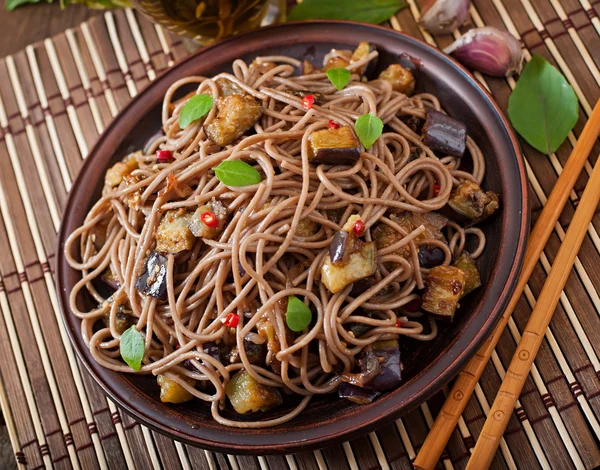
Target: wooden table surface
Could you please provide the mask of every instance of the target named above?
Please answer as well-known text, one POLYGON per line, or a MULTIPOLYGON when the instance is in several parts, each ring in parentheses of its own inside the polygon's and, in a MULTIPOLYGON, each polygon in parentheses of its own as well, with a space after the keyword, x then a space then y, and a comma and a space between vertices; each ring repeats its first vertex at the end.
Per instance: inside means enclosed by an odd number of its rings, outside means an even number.
MULTIPOLYGON (((101 15, 102 11, 89 9, 79 5, 72 5, 62 11, 58 4, 58 0, 54 4, 42 3, 22 6, 11 12, 0 9, 0 23, 4 29, 3 39, 0 43, 0 57, 15 53, 28 45, 59 33, 69 28, 74 27, 95 15, 101 15)), ((16 465, 7 430, 3 420, 0 420, 0 469, 14 469, 16 465)))

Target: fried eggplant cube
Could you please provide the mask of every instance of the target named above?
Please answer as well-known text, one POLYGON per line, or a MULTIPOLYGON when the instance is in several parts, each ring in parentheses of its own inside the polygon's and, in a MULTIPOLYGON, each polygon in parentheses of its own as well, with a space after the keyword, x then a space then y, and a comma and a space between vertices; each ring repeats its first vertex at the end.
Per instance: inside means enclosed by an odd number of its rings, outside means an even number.
MULTIPOLYGON (((163 375, 159 374, 157 377, 157 382, 160 388, 160 400, 164 403, 172 403, 177 404, 186 402, 194 398, 194 395, 192 394, 177 382, 163 375)), ((195 385, 195 381, 186 377, 182 379, 193 387, 195 385)))
POLYGON ((220 234, 225 226, 227 218, 227 210, 222 202, 214 199, 199 207, 188 220, 188 226, 191 232, 194 236, 199 238, 214 239, 220 234), (213 214, 215 220, 213 220, 213 214))
POLYGON ((218 98, 217 103, 218 114, 212 122, 204 125, 204 129, 207 136, 212 142, 222 147, 227 145, 239 138, 253 126, 261 116, 263 111, 262 106, 254 97, 247 95, 232 94, 218 98))
POLYGON ((309 237, 313 235, 317 232, 318 225, 315 221, 305 218, 300 220, 296 228, 296 233, 295 231, 296 236, 301 237, 309 237))
POLYGON ((228 96, 236 94, 244 95, 244 91, 234 82, 225 78, 221 77, 216 80, 215 83, 219 90, 221 96, 228 96))
MULTIPOLYGON (((360 61, 366 58, 374 49, 373 45, 365 41, 363 41, 358 44, 351 57, 350 63, 352 64, 360 61)), ((361 75, 364 74, 365 70, 367 69, 368 63, 366 63, 355 70, 361 75)))
POLYGON ((473 181, 465 180, 456 187, 451 194, 448 204, 454 211, 461 215, 470 219, 481 220, 489 216, 499 208, 499 200, 498 195, 491 191, 485 192, 481 189, 479 185, 473 181))
POLYGON ((466 276, 464 286, 463 297, 482 285, 479 269, 474 261, 468 252, 463 251, 453 265, 465 273, 466 276))
POLYGON ((196 239, 188 226, 190 216, 184 209, 174 209, 166 212, 162 217, 156 233, 156 251, 168 253, 177 253, 182 251, 191 249, 196 239))
POLYGON ((351 249, 346 261, 333 264, 329 255, 321 267, 321 280, 325 286, 330 292, 335 294, 354 282, 374 274, 376 269, 376 257, 377 249, 374 242, 363 242, 357 239, 354 243, 358 244, 358 249, 351 249))
POLYGON ((342 126, 336 129, 324 129, 314 132, 308 137, 309 143, 309 149, 308 153, 309 160, 318 163, 330 164, 334 165, 341 164, 354 164, 360 157, 360 144, 352 129, 348 126, 342 126))
POLYGON ((135 285, 136 289, 144 294, 152 296, 160 300, 167 300, 167 258, 155 252, 147 258, 145 270, 137 279, 135 285))
POLYGON ((411 71, 403 67, 399 64, 392 64, 380 73, 379 78, 389 82, 392 86, 393 90, 409 96, 414 92, 415 84, 415 78, 411 71))
POLYGON ((126 156, 121 161, 116 163, 106 171, 105 178, 105 186, 110 187, 117 187, 124 179, 127 176, 133 171, 138 168, 138 162, 137 158, 143 155, 142 151, 137 151, 126 156))
POLYGON ((250 412, 266 411, 282 404, 282 397, 278 389, 273 387, 267 386, 259 383, 245 370, 241 370, 234 375, 225 387, 225 392, 231 403, 235 411, 240 414, 244 414, 250 412))
POLYGON ((459 304, 458 302, 463 293, 466 279, 465 273, 459 268, 452 266, 438 266, 431 269, 426 280, 425 290, 422 297, 422 309, 439 318, 448 321, 452 321, 459 304))
MULTIPOLYGON (((121 305, 117 311, 116 318, 116 331, 120 334, 122 334, 130 327, 135 323, 134 317, 128 314, 126 310, 121 305)), ((110 311, 103 315, 103 319, 104 324, 108 329, 110 326, 110 311)))

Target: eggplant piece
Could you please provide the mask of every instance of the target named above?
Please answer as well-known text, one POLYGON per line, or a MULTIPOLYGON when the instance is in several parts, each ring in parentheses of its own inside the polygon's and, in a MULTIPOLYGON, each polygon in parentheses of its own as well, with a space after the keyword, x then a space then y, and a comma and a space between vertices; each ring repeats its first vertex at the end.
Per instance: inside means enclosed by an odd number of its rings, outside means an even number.
POLYGON ((458 302, 463 293, 466 280, 466 275, 462 270, 454 266, 438 266, 431 269, 425 283, 425 290, 422 297, 422 303, 421 308, 431 314, 443 320, 452 321, 459 304, 458 302))
POLYGON ((401 384, 402 377, 401 373, 402 369, 401 360, 401 356, 398 340, 386 340, 376 342, 366 348, 368 354, 374 354, 377 358, 380 364, 380 372, 365 388, 378 391, 385 391, 395 389, 401 384))
MULTIPOLYGON (((340 56, 335 56, 328 59, 324 66, 323 71, 324 72, 334 68, 346 68, 350 63, 350 56, 348 59, 344 57, 340 56)), ((340 52, 348 52, 351 56, 351 51, 337 51, 340 52)))
POLYGON ((197 238, 216 239, 220 234, 224 228, 227 220, 227 211, 223 203, 220 201, 214 199, 199 207, 187 220, 187 225, 192 234, 197 238), (202 217, 206 212, 212 212, 215 216, 217 220, 217 225, 214 227, 210 227, 203 222, 202 217))
MULTIPOLYGON (((186 402, 194 398, 194 396, 179 384, 175 381, 163 375, 159 374, 157 377, 157 382, 160 388, 160 400, 164 403, 172 403, 177 404, 186 402)), ((183 380, 192 386, 195 386, 195 380, 186 377, 182 377, 183 380)))
POLYGON ((275 373, 281 373, 281 363, 275 356, 281 349, 281 344, 278 338, 273 325, 267 316, 265 317, 257 323, 257 331, 259 335, 267 340, 267 351, 271 353, 271 359, 266 365, 270 367, 275 373))
POLYGON ((391 84, 393 90, 409 96, 414 92, 415 84, 415 79, 411 71, 403 67, 399 64, 392 64, 379 74, 379 79, 387 81, 391 84))
POLYGON ((162 217, 156 232, 156 252, 176 253, 191 249, 195 242, 195 238, 188 226, 190 218, 190 214, 183 209, 174 209, 166 212, 162 217))
POLYGON ((454 119, 447 115, 432 108, 427 109, 427 119, 423 127, 424 143, 433 150, 448 155, 459 157, 463 157, 466 147, 466 142, 467 134, 466 125, 454 119))
POLYGON ((364 334, 368 331, 373 328, 373 326, 365 324, 366 323, 350 323, 347 331, 353 334, 355 338, 357 338, 364 334))
POLYGON ((144 294, 149 295, 163 301, 167 299, 167 283, 166 279, 167 271, 167 258, 155 252, 154 252, 146 259, 146 269, 138 278, 135 285, 136 289, 144 294))
POLYGON ((313 235, 317 232, 318 224, 312 220, 307 218, 305 218, 300 220, 296 228, 296 233, 295 231, 296 236, 301 237, 309 237, 313 235))
MULTIPOLYGON (((374 46, 368 42, 362 40, 352 54, 350 61, 351 64, 355 63, 364 59, 374 50, 374 46)), ((355 70, 359 75, 364 75, 367 70, 372 63, 367 63, 355 70)))
POLYGON ((418 252, 418 257, 420 265, 424 268, 429 269, 441 265, 445 260, 445 254, 443 250, 438 247, 434 246, 424 245, 420 245, 418 252))
POLYGON ((119 279, 110 266, 106 268, 106 269, 101 276, 101 280, 113 289, 117 290, 120 286, 120 284, 119 279))
POLYGON ((261 116, 263 111, 262 105, 253 97, 249 95, 243 95, 235 94, 218 98, 217 103, 218 113, 214 120, 204 126, 204 130, 209 140, 222 147, 227 145, 239 138, 257 122, 261 116))
POLYGON ((352 129, 348 126, 342 126, 336 129, 323 129, 312 133, 309 137, 309 153, 308 157, 310 161, 317 163, 329 164, 333 165, 340 164, 354 164, 360 157, 360 144, 352 129))
MULTIPOLYGON (((123 305, 120 305, 117 312, 116 317, 116 329, 119 334, 122 334, 134 324, 135 324, 135 318, 126 312, 132 313, 130 311, 126 311, 123 305)), ((110 316, 110 312, 107 312, 103 317, 103 321, 106 327, 109 328, 110 316)))
MULTIPOLYGON (((413 115, 407 115, 409 116, 404 116, 399 119, 411 130, 416 134, 419 135, 421 134, 423 129, 424 123, 425 122, 418 117, 413 115)), ((417 154, 417 159, 420 153, 419 149, 415 147, 415 149, 418 153, 417 154)))
POLYGON ((329 251, 330 259, 331 263, 335 264, 340 262, 345 259, 346 250, 349 234, 347 231, 343 230, 336 232, 329 247, 329 251))
POLYGON ((234 375, 225 387, 225 392, 231 403, 235 411, 240 414, 244 414, 250 412, 266 411, 282 404, 282 397, 278 389, 273 387, 267 386, 259 383, 245 370, 241 370, 234 375))
POLYGON ((344 374, 340 377, 342 381, 356 386, 365 388, 369 384, 375 380, 381 370, 380 363, 376 354, 373 353, 371 349, 368 347, 358 356, 358 364, 360 368, 360 372, 356 373, 348 373, 344 374))
POLYGON ((462 296, 463 297, 482 285, 479 269, 474 261, 468 252, 463 251, 453 265, 465 273, 466 279, 465 278, 464 288, 462 296))
POLYGON ((222 77, 223 78, 218 78, 215 82, 220 93, 220 96, 228 96, 236 94, 240 95, 244 95, 244 90, 241 89, 236 83, 232 81, 222 77))
POLYGON ((126 176, 139 167, 137 158, 143 156, 142 151, 137 151, 124 157, 121 161, 116 163, 106 171, 105 178, 105 186, 110 187, 116 187, 123 181, 126 176))
POLYGON ((363 242, 356 239, 358 249, 353 247, 350 251, 347 261, 333 264, 329 255, 325 260, 321 268, 321 281, 330 292, 335 294, 354 282, 374 274, 376 269, 376 246, 374 242, 363 242))
POLYGON ((250 364, 261 365, 265 363, 266 353, 266 349, 265 344, 257 344, 244 338, 244 348, 250 364))
POLYGON ((473 181, 465 180, 456 187, 451 194, 448 204, 455 212, 463 216, 478 222, 488 217, 496 211, 499 207, 499 199, 497 194, 491 191, 485 192, 481 189, 479 185, 473 181))
POLYGON ((358 404, 367 404, 372 403, 372 401, 380 395, 380 392, 373 390, 367 390, 358 386, 343 382, 338 389, 338 396, 358 404))
MULTIPOLYGON (((223 363, 228 353, 228 347, 223 345, 217 345, 217 343, 211 341, 209 342, 203 343, 203 352, 216 359, 223 363)), ((190 359, 183 361, 183 366, 187 369, 194 372, 201 373, 193 364, 190 359)))

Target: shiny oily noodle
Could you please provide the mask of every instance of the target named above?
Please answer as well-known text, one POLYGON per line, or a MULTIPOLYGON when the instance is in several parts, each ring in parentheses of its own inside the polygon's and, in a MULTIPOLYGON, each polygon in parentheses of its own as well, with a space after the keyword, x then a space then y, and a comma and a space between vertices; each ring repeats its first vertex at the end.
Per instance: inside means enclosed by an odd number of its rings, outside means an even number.
POLYGON ((331 51, 320 70, 290 57, 259 57, 249 64, 236 59, 231 72, 210 78, 194 76, 173 83, 163 100, 162 134, 141 151, 125 157, 106 172, 103 194, 67 242, 66 252, 70 265, 82 275, 70 295, 71 312, 82 320, 81 333, 97 363, 121 373, 156 374, 163 402, 179 403, 195 398, 211 403, 213 419, 228 426, 251 428, 274 426, 290 420, 304 409, 313 395, 334 392, 357 403, 369 403, 384 391, 399 387, 401 378, 400 343, 404 336, 423 341, 435 340, 438 321, 451 321, 461 297, 480 285, 476 260, 485 248, 485 236, 475 225, 498 208, 498 196, 480 189, 485 170, 483 154, 460 123, 446 116, 434 94, 413 94, 415 79, 410 70, 394 63, 370 82, 363 76, 376 62, 377 52, 364 42, 354 51, 331 51), (253 167, 259 183, 226 186, 212 170, 225 161, 242 161, 253 167), (373 146, 366 150, 358 139, 354 121, 370 112, 386 125, 373 146), (202 94, 212 96, 214 103, 205 116, 180 129, 180 113, 191 97, 202 94), (324 73, 333 67, 351 70, 351 80, 338 92, 324 73), (263 418, 260 412, 281 406, 288 395, 301 395, 293 409, 263 418), (123 359, 132 354, 143 357, 139 370, 132 369, 123 359), (91 298, 97 307, 81 312, 79 297, 91 298), (137 336, 140 350, 132 353, 132 336, 137 336), (196 90, 178 100, 182 88, 196 90), (464 251, 468 236, 473 250, 464 251))

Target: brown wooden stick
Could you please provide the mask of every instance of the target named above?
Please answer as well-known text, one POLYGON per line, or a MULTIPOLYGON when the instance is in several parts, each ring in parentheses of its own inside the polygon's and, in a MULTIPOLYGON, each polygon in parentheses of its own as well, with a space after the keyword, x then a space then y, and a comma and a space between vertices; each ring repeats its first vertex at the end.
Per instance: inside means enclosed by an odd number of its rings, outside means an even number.
POLYGON ((459 374, 446 400, 414 462, 415 468, 419 470, 429 470, 435 467, 481 375, 511 316, 548 240, 596 140, 600 132, 600 99, 592 113, 549 197, 530 235, 522 269, 517 285, 508 305, 492 333, 459 374))

